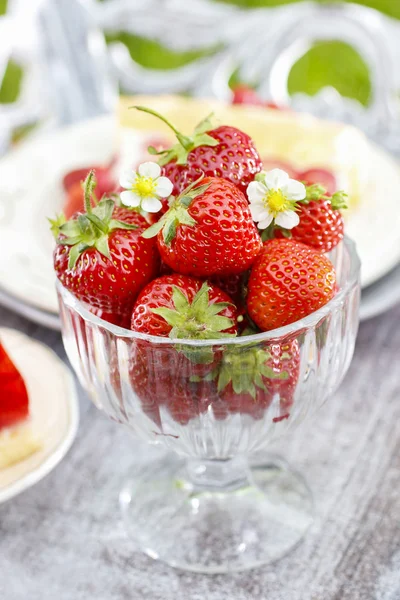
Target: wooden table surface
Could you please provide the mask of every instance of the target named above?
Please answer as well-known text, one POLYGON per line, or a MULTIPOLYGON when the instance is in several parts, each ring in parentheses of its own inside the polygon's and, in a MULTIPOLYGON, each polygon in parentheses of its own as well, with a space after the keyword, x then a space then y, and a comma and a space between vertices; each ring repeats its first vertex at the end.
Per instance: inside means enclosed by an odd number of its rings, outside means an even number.
MULTIPOLYGON (((147 448, 134 441, 123 429, 109 421, 90 404, 84 392, 80 390, 81 422, 76 442, 63 462, 41 482, 14 499, 0 506, 0 600, 370 600, 400 600, 400 306, 383 316, 362 324, 352 365, 339 391, 320 411, 316 417, 290 438, 283 439, 273 448, 304 473, 315 495, 317 518, 304 543, 278 563, 249 572, 226 576, 204 576, 176 571, 143 555, 126 536, 121 520, 117 502, 118 491, 132 463, 141 459, 147 448)), ((0 308, 0 326, 14 327, 46 343, 65 359, 60 334, 42 328, 0 308)))

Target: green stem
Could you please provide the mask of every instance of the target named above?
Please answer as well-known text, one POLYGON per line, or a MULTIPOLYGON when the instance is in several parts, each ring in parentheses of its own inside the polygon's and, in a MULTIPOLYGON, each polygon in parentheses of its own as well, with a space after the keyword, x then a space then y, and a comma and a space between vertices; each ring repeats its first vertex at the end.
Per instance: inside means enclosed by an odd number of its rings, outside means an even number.
POLYGON ((152 115, 164 122, 175 134, 178 140, 185 149, 188 150, 192 149, 193 143, 190 137, 184 135, 175 128, 175 126, 162 115, 156 111, 147 107, 135 105, 129 108, 134 108, 138 110, 152 115))
POLYGON ((91 170, 88 174, 85 180, 84 185, 84 202, 85 210, 89 215, 92 211, 91 200, 92 194, 96 184, 94 170, 91 170))

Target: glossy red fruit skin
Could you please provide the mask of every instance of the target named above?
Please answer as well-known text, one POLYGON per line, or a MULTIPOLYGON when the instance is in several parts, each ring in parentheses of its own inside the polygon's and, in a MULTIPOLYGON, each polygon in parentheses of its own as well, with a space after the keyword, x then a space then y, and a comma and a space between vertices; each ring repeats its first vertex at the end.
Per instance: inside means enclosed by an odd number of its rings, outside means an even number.
POLYGON ((91 307, 90 305, 87 305, 88 310, 93 314, 103 320, 111 324, 116 325, 123 328, 130 329, 131 310, 123 314, 112 312, 107 312, 101 309, 91 307))
POLYGON ((215 394, 215 383, 203 380, 196 382, 190 380, 192 373, 189 362, 183 355, 176 352, 172 345, 158 345, 138 339, 136 348, 131 357, 129 370, 132 387, 140 400, 143 412, 152 419, 159 429, 158 435, 163 433, 163 425, 167 420, 170 425, 170 419, 181 425, 185 425, 191 420, 206 412, 215 394), (179 368, 186 359, 186 368, 179 368))
POLYGON ((161 231, 157 236, 158 247, 163 261, 175 271, 184 274, 200 277, 210 277, 216 275, 226 276, 243 272, 251 266, 262 247, 261 238, 251 216, 247 199, 241 191, 231 183, 221 178, 206 178, 201 181, 201 185, 209 184, 208 189, 202 194, 194 199, 188 209, 188 214, 196 220, 196 226, 178 225, 176 235, 168 246, 165 242, 161 231))
POLYGON ((191 183, 197 180, 202 173, 207 177, 219 177, 227 180, 236 185, 245 194, 248 185, 262 168, 262 161, 251 138, 245 133, 231 126, 222 126, 206 133, 220 142, 215 146, 200 146, 189 152, 186 164, 180 165, 173 161, 162 167, 162 174, 170 179, 174 186, 172 194, 176 196, 180 193, 191 183))
POLYGON ((234 302, 237 307, 241 306, 243 303, 243 273, 237 273, 226 277, 220 276, 215 276, 210 279, 210 281, 227 294, 234 302))
POLYGON ((279 394, 279 415, 271 419, 276 422, 289 417, 299 375, 300 359, 300 353, 297 339, 293 340, 270 342, 263 349, 270 354, 270 358, 266 361, 267 366, 273 370, 276 378, 262 377, 265 389, 256 386, 256 393, 254 398, 250 393, 243 392, 239 394, 235 393, 231 383, 222 391, 220 395, 227 408, 227 412, 251 415, 255 419, 260 419, 264 417, 266 412, 273 402, 275 394, 279 394), (288 375, 286 379, 279 378, 284 373, 288 375))
POLYGON ((329 200, 322 200, 318 201, 312 201, 308 204, 299 204, 298 214, 300 219, 299 225, 291 230, 292 238, 316 249, 323 253, 328 252, 334 248, 344 237, 344 221, 341 212, 333 209, 329 200))
POLYGON ((78 299, 106 312, 123 314, 132 308, 136 298, 143 287, 158 274, 160 262, 155 240, 143 238, 141 234, 148 226, 146 220, 136 212, 124 208, 116 207, 113 213, 113 218, 131 224, 136 224, 138 228, 132 231, 117 229, 110 233, 109 238, 110 260, 93 248, 87 249, 82 253, 73 269, 68 269, 69 247, 57 243, 54 253, 54 267, 58 278, 65 287, 75 295, 78 299))
POLYGON ((248 312, 251 318, 262 331, 267 331, 290 324, 310 314, 324 305, 335 295, 336 287, 336 275, 333 265, 327 257, 314 249, 294 240, 288 239, 272 239, 264 243, 264 248, 254 263, 249 279, 247 301, 248 312))
POLYGON ((326 189, 327 193, 331 195, 337 191, 337 184, 336 179, 333 173, 325 169, 319 168, 312 168, 305 171, 298 173, 297 180, 305 182, 306 185, 316 184, 320 184, 326 189))
POLYGON ((29 411, 29 399, 25 383, 21 375, 6 352, 0 342, 0 429, 11 426, 28 417, 29 411))
MULTIPOLYGON (((163 307, 174 309, 172 297, 174 286, 180 288, 190 303, 201 287, 204 281, 191 277, 176 274, 162 276, 154 280, 145 287, 140 294, 134 306, 131 319, 131 329, 146 334, 164 337, 168 337, 171 330, 171 325, 162 317, 152 312, 152 309, 163 307)), ((237 316, 237 312, 231 298, 220 289, 214 285, 210 284, 209 295, 210 304, 225 302, 230 304, 219 315, 229 318, 233 320, 234 325, 228 329, 223 333, 237 334, 237 328, 236 322, 237 316)))
POLYGON ((243 392, 241 393, 235 393, 230 382, 220 394, 221 398, 226 404, 228 412, 232 414, 236 414, 249 415, 255 419, 261 419, 272 402, 273 396, 270 390, 264 390, 260 388, 256 388, 256 393, 254 398, 250 393, 243 392))
POLYGON ((273 394, 279 393, 279 416, 273 418, 273 422, 278 422, 289 417, 291 408, 294 401, 294 396, 300 372, 300 350, 298 341, 295 337, 295 339, 276 342, 268 344, 268 350, 271 355, 268 364, 273 370, 277 376, 285 372, 288 374, 287 379, 268 379, 268 385, 273 394))

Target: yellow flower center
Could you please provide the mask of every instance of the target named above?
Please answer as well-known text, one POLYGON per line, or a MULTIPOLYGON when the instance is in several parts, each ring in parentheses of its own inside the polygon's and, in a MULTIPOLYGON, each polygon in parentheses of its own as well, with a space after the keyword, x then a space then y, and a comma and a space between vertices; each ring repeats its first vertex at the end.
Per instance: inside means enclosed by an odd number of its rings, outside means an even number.
POLYGON ((132 191, 138 195, 142 197, 152 196, 155 195, 156 185, 156 181, 150 177, 138 176, 133 186, 132 187, 132 191))
POLYGON ((279 213, 287 210, 292 208, 290 201, 285 197, 280 189, 275 190, 270 190, 264 198, 264 202, 266 206, 271 212, 275 216, 279 213))

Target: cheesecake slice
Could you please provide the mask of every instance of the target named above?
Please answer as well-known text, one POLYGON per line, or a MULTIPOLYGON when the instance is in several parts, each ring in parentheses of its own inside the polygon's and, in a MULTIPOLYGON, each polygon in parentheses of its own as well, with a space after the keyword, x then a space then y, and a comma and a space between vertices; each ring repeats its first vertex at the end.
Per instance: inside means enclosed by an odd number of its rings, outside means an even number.
POLYGON ((0 342, 0 470, 8 467, 27 458, 39 449, 40 445, 33 435, 29 421, 29 398, 27 389, 22 376, 0 342))

